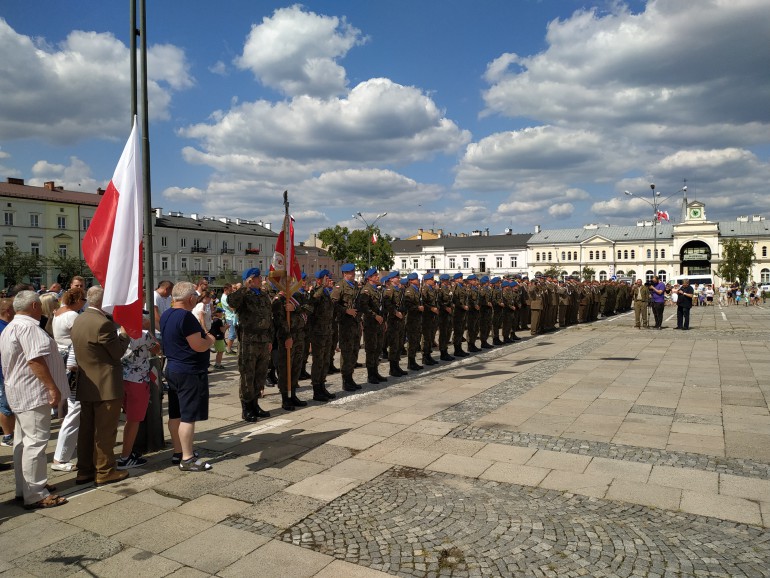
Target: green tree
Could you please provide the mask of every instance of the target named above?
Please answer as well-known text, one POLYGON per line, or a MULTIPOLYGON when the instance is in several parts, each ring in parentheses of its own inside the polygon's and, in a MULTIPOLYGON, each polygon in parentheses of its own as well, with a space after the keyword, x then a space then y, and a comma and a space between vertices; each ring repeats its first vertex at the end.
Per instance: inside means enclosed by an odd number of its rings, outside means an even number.
POLYGON ((37 254, 22 252, 15 244, 3 246, 0 252, 0 272, 3 274, 6 287, 10 286, 23 282, 31 277, 39 275, 43 265, 43 259, 37 254))
POLYGON ((47 258, 47 264, 49 268, 58 269, 59 273, 57 280, 64 288, 68 287, 69 282, 76 274, 85 277, 91 277, 92 273, 89 268, 85 260, 80 258, 64 255, 57 252, 47 258))
POLYGON ((358 229, 351 231, 345 227, 337 226, 325 229, 318 234, 318 238, 324 243, 324 247, 332 258, 337 261, 353 263, 359 271, 364 271, 368 268, 371 255, 371 265, 379 270, 386 270, 392 268, 394 261, 394 252, 391 244, 393 239, 387 234, 383 235, 378 227, 363 229, 358 229), (372 234, 377 235, 377 242, 372 244, 372 234))
POLYGON ((547 269, 543 272, 543 276, 548 277, 557 278, 561 278, 567 275, 566 271, 557 267, 552 266, 547 269))
POLYGON ((744 285, 749 279, 751 267, 755 259, 754 254, 754 246, 751 240, 729 239, 722 244, 722 259, 720 264, 717 269, 717 272, 720 277, 728 281, 738 281, 744 285))
POLYGON ((594 277, 596 272, 593 268, 589 267, 583 267, 582 272, 583 279, 587 281, 593 280, 594 277))

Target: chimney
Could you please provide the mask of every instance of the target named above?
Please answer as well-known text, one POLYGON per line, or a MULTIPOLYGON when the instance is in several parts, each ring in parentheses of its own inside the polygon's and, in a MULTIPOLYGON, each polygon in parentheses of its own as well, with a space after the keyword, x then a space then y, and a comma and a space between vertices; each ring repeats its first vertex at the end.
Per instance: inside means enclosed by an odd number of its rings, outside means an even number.
POLYGON ((50 191, 54 191, 55 189, 55 182, 53 181, 46 181, 48 182, 44 182, 44 188, 50 191))
POLYGON ((437 232, 440 239, 443 235, 443 229, 439 228, 437 232))
POLYGON ((418 230, 418 234, 422 234, 424 232, 423 228, 419 228, 418 230))
POLYGON ((539 225, 535 225, 535 234, 537 234, 541 232, 541 226, 539 225))
POLYGON ((24 185, 24 179, 11 177, 7 178, 7 184, 18 185, 24 185))
POLYGON ((154 209, 156 218, 160 219, 161 218, 163 217, 163 213, 162 208, 159 207, 154 209))
POLYGON ((97 195, 102 196, 104 195, 105 191, 105 190, 100 187, 98 188, 97 189, 97 195))
POLYGON ((270 222, 267 222, 263 224, 264 228, 269 229, 267 230, 272 230, 272 226, 270 222))
POLYGON ((190 217, 194 220, 199 220, 199 214, 195 213, 191 213, 190 217))

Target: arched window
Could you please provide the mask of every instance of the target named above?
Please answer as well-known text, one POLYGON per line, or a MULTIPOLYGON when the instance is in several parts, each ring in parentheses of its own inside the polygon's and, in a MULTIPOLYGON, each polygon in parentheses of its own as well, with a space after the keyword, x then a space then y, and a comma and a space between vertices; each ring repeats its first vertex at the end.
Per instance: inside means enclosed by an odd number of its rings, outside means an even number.
POLYGON ((589 259, 592 260, 594 259, 594 253, 595 252, 591 251, 589 253, 589 259))
POLYGON ((561 257, 562 261, 564 261, 566 257, 566 255, 565 251, 562 251, 561 253, 561 257))
POLYGON ((767 257, 767 246, 763 246, 762 249, 762 257, 767 257))
POLYGON ((770 269, 765 268, 761 270, 760 275, 760 280, 762 284, 766 284, 770 283, 770 269))
POLYGON ((623 276, 625 275, 623 270, 618 270, 617 272, 616 270, 616 275, 619 276, 623 276))
POLYGON ((606 251, 602 251, 602 259, 605 260, 606 260, 606 251))
POLYGON ((631 250, 631 259, 635 259, 635 250, 631 250))
POLYGON ((607 279, 607 275, 606 271, 603 270, 599 272, 599 280, 602 281, 606 281, 607 279))
POLYGON ((571 259, 571 251, 567 251, 566 256, 568 261, 572 260, 571 259))
POLYGON ((540 261, 540 252, 537 252, 536 255, 536 261, 540 261))
POLYGON ((550 252, 548 252, 548 260, 549 262, 552 261, 552 253, 550 252))
POLYGON ((635 281, 636 279, 636 275, 635 270, 630 270, 627 272, 627 276, 631 278, 631 279, 635 281))
POLYGON ((655 273, 651 270, 647 270, 645 276, 647 282, 651 282, 653 278, 654 274, 655 273))
POLYGON ((573 271, 571 274, 571 276, 575 278, 579 278, 579 272, 577 271, 573 271))
POLYGON ((665 249, 661 249, 660 252, 660 256, 661 258, 665 258, 666 257, 665 253, 665 249))
POLYGON ((657 249, 656 248, 654 252, 655 254, 655 255, 656 260, 659 256, 659 253, 657 249))
POLYGON ((628 250, 625 250, 624 253, 624 257, 622 258, 627 259, 628 259, 628 250))
POLYGON ((618 250, 617 253, 617 259, 620 260, 622 258, 622 254, 621 250, 618 250))
POLYGON ((576 261, 578 260, 578 254, 576 250, 574 253, 573 251, 573 260, 576 261))
POLYGON ((647 249, 646 253, 647 259, 653 258, 652 257, 652 251, 651 249, 647 249))
POLYGON ((665 283, 667 279, 667 274, 665 270, 659 270, 658 275, 661 281, 661 282, 665 283))

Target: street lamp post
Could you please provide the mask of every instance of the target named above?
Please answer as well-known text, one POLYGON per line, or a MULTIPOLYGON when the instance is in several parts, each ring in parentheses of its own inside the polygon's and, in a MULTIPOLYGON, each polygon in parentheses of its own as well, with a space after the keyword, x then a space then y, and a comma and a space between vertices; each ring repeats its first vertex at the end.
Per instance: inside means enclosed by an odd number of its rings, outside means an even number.
POLYGON ((361 220, 367 227, 368 239, 367 245, 368 251, 368 258, 367 267, 371 267, 371 263, 372 229, 378 220, 387 215, 387 212, 382 213, 377 215, 374 220, 370 224, 364 217, 361 212, 357 212, 359 213, 354 214, 352 218, 361 220))
POLYGON ((624 194, 628 196, 633 196, 649 204, 653 209, 653 223, 654 241, 653 264, 653 276, 658 275, 657 266, 658 251, 657 246, 657 226, 659 219, 659 207, 666 201, 680 192, 686 192, 687 188, 688 187, 684 186, 676 192, 662 200, 660 198, 661 192, 656 190, 655 184, 651 182, 650 186, 652 194, 652 202, 651 202, 628 191, 629 190, 624 191, 624 194))

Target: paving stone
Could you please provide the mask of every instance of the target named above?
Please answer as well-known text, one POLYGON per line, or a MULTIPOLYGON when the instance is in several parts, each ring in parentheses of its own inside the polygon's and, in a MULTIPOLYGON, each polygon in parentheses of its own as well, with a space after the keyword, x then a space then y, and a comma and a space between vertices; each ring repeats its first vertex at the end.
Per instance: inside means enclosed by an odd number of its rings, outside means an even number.
POLYGON ((24 524, 0 535, 0 554, 4 560, 10 561, 78 533, 81 529, 66 523, 35 515, 24 516, 24 524))
POLYGON ((553 470, 538 484, 541 488, 557 490, 579 494, 587 496, 602 497, 606 496, 610 483, 614 480, 611 475, 604 473, 579 473, 568 471, 553 470))
POLYGON ((213 522, 219 522, 227 517, 238 513, 248 508, 250 504, 243 501, 212 495, 205 495, 188 502, 176 509, 178 513, 184 514, 213 522))
POLYGON ((129 547, 113 556, 89 565, 86 572, 88 576, 97 576, 101 578, 124 578, 128 570, 144 578, 164 577, 183 567, 180 563, 168 559, 137 548, 129 547))
POLYGON ((159 554, 175 545, 192 537, 214 525, 213 522, 196 517, 183 514, 176 511, 168 511, 156 517, 131 527, 113 536, 114 539, 142 550, 159 554))
POLYGON ((215 525, 163 552, 163 556, 199 570, 211 574, 215 574, 239 560, 260 546, 266 543, 269 539, 252 533, 222 525, 215 525))
POLYGON ((736 497, 684 490, 682 496, 680 507, 682 511, 705 516, 710 516, 725 520, 730 520, 746 524, 762 525, 762 520, 759 503, 736 497))
POLYGON ((227 485, 218 487, 213 493, 217 495, 245 502, 255 503, 287 487, 290 483, 286 481, 257 474, 250 474, 232 482, 227 485))
POLYGON ((512 483, 529 486, 536 486, 552 471, 548 469, 528 466, 518 464, 497 462, 493 464, 480 475, 480 478, 499 482, 512 483))
POLYGON ((609 499, 666 509, 673 510, 678 508, 681 499, 682 489, 667 487, 651 484, 637 484, 622 480, 614 480, 611 484, 606 494, 606 498, 609 499))
POLYGON ((720 494, 733 496, 752 500, 770 502, 770 480, 753 478, 726 474, 720 474, 719 489, 720 494))
POLYGON ((230 520, 246 519, 265 522, 276 529, 285 529, 298 522, 327 503, 325 500, 320 500, 306 496, 281 491, 239 512, 237 516, 232 516, 230 520))
POLYGON ((92 511, 71 519, 69 523, 103 536, 111 536, 131 527, 158 516, 168 510, 158 506, 127 498, 104 506, 97 510, 92 511))
POLYGON ((411 467, 424 467, 438 459, 442 454, 441 452, 425 450, 413 448, 398 448, 384 456, 379 460, 387 463, 411 467))
POLYGON ((117 554, 123 548, 119 542, 87 531, 80 531, 54 543, 47 545, 32 552, 14 560, 14 564, 19 568, 38 576, 65 576, 87 567, 99 561, 117 554))
POLYGON ((562 452, 556 452, 548 450, 538 450, 526 464, 531 467, 536 467, 581 473, 585 470, 591 460, 592 457, 562 452))
POLYGON ((361 483, 361 480, 350 478, 334 476, 326 474, 319 474, 292 485, 285 489, 286 493, 298 494, 324 501, 329 501, 333 500, 361 483))
POLYGON ((426 467, 429 470, 456 474, 458 475, 472 477, 478 477, 494 463, 492 461, 464 456, 460 456, 449 454, 445 454, 426 467))
POLYGON ((278 541, 272 540, 218 573, 223 578, 239 578, 245 575, 251 575, 257 568, 259 577, 270 578, 284 578, 288 576, 302 578, 315 576, 322 569, 332 562, 331 557, 278 541))
POLYGON ((711 472, 655 465, 652 469, 648 482, 652 484, 663 486, 690 490, 701 493, 710 494, 714 494, 718 493, 719 483, 719 475, 715 472, 711 472))

